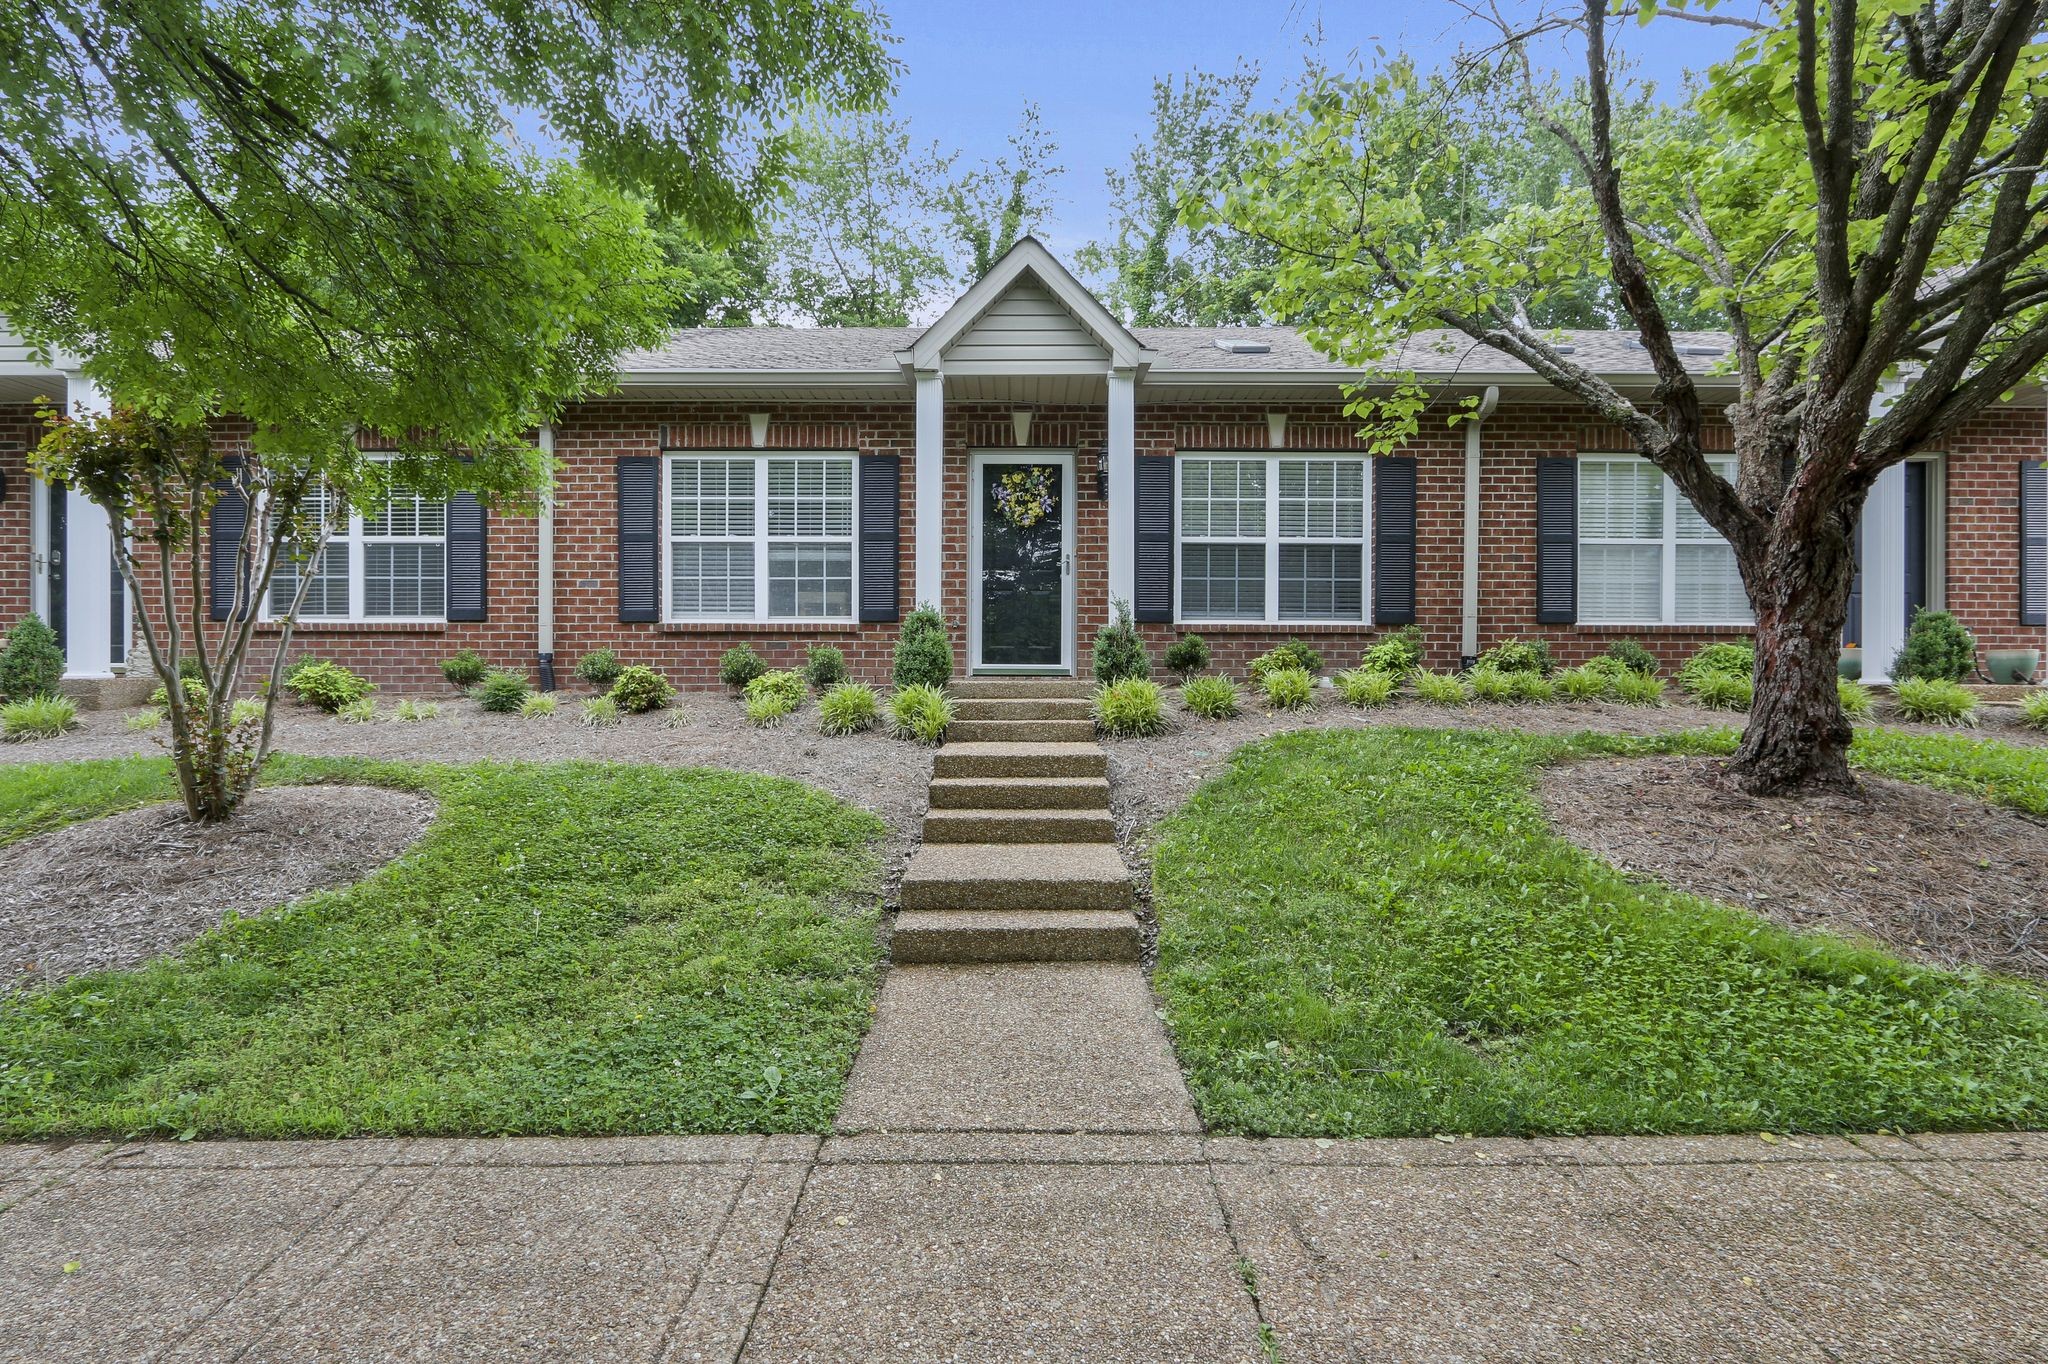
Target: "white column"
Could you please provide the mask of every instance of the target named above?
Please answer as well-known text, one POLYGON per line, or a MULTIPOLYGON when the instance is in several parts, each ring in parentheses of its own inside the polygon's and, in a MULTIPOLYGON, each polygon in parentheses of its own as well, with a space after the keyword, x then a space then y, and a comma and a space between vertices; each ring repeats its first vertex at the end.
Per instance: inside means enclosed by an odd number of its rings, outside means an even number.
POLYGON ((944 404, 942 375, 935 371, 915 374, 915 604, 929 604, 943 609, 944 404))
POLYGON ((1106 462, 1108 515, 1107 582, 1110 600, 1132 601, 1135 587, 1135 372, 1119 368, 1108 374, 1106 462))
MULTIPOLYGON (((116 634, 111 605, 114 574, 112 529, 108 514, 75 489, 66 493, 64 554, 67 675, 81 677, 111 676, 111 656, 116 634)), ((78 373, 67 373, 67 406, 72 413, 105 414, 111 405, 95 382, 78 373)))
POLYGON ((1866 501, 1862 516, 1862 623, 1863 679, 1872 682, 1889 682, 1889 669, 1905 640, 1906 522, 1906 483, 1904 466, 1896 463, 1879 474, 1866 501))

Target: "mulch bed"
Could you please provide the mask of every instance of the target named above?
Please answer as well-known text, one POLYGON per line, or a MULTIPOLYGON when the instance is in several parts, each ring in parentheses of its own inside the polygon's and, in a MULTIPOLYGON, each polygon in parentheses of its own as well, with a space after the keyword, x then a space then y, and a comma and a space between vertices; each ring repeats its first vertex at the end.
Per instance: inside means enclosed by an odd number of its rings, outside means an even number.
POLYGON ((1908 959, 1950 967, 1968 964, 2048 982, 2048 824, 1977 800, 1865 775, 1860 794, 1767 798, 1748 796, 1720 779, 1720 760, 1666 757, 1644 760, 1596 760, 1559 765, 1543 771, 1539 796, 1558 834, 1628 873, 1760 913, 1796 931, 1822 930, 1875 942, 1908 959))
POLYGON ((67 826, 11 845, 0 860, 0 993, 87 972, 128 967, 173 950, 220 923, 228 912, 252 916, 316 891, 353 883, 402 855, 430 826, 436 803, 415 793, 366 786, 324 785, 261 789, 249 798, 235 819, 212 827, 191 824, 180 805, 156 805, 67 826))

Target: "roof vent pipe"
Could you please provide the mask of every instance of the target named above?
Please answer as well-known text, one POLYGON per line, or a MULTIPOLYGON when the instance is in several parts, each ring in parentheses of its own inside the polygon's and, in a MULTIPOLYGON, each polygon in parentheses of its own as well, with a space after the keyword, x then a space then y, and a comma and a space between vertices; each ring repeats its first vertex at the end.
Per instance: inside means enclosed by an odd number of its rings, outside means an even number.
POLYGON ((1479 653, 1479 594, 1481 507, 1481 445, 1483 424, 1493 413, 1500 397, 1497 386, 1487 386, 1476 409, 1465 425, 1464 497, 1461 659, 1467 669, 1476 663, 1479 653))

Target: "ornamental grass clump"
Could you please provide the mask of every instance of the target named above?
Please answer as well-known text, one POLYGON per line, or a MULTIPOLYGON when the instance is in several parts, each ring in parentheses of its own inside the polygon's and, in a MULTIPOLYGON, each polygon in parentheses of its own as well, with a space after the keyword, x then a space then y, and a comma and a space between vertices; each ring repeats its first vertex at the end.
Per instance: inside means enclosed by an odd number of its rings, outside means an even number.
POLYGON ((1682 689, 1696 696, 1702 680, 1711 677, 1737 677, 1748 680, 1753 677, 1755 666, 1754 647, 1747 642, 1711 644, 1703 647, 1683 664, 1678 671, 1678 679, 1682 689))
POLYGON ((1523 703, 1546 704, 1555 700, 1558 689, 1553 679, 1537 672, 1523 671, 1509 674, 1515 701, 1523 703))
POLYGON ((370 723, 376 721, 378 717, 374 698, 364 697, 344 705, 335 712, 337 720, 343 723, 370 723))
POLYGON ((1873 712, 1874 698, 1871 689, 1854 680, 1837 677, 1838 702, 1844 714, 1851 719, 1868 718, 1873 712))
POLYGON ((1339 695, 1349 704, 1362 708, 1378 708, 1389 704, 1396 694, 1399 678, 1394 674, 1360 667, 1336 673, 1334 682, 1339 695))
POLYGON ((803 674, 793 671, 779 670, 765 673, 749 682, 744 692, 745 713, 751 723, 763 727, 774 726, 801 707, 809 692, 803 674))
POLYGON ((1365 648, 1361 655, 1358 666, 1361 670, 1389 675, 1397 679, 1404 678, 1420 666, 1423 653, 1423 637, 1419 626, 1409 625, 1395 631, 1365 648))
POLYGON ((526 697, 521 703, 518 712, 522 718, 531 719, 552 717, 557 711, 557 699, 552 693, 536 692, 526 697))
POLYGON ((617 702, 609 695, 585 698, 579 705, 579 720, 584 726, 592 728, 607 728, 622 724, 622 716, 617 702))
POLYGON ((487 663, 475 649, 464 648, 442 662, 441 668, 444 678, 454 686, 465 689, 474 686, 483 680, 489 670, 487 663))
POLYGON ((26 742, 58 737, 76 725, 77 705, 70 697, 60 695, 32 695, 0 704, 0 738, 14 742, 26 742))
POLYGON ((1210 651, 1200 634, 1188 633, 1167 647, 1164 657, 1165 666, 1171 671, 1187 679, 1207 668, 1210 662, 1210 651))
POLYGON ((753 680, 769 670, 767 663, 752 646, 742 644, 728 649, 721 658, 719 668, 719 679, 722 684, 735 690, 742 689, 753 680))
POLYGON ((1696 703, 1706 708, 1742 712, 1749 711, 1754 699, 1754 683, 1752 677, 1746 674, 1727 672, 1704 672, 1696 675, 1686 683, 1687 690, 1696 703))
POLYGON ((1419 669, 1412 676, 1412 684, 1419 700, 1429 704, 1444 706, 1457 706, 1469 703, 1473 698, 1473 693, 1466 681, 1453 673, 1419 669))
POLYGON ((941 742, 953 719, 954 711, 952 700, 938 687, 922 684, 913 684, 897 689, 890 698, 889 709, 892 726, 899 735, 920 743, 936 745, 941 742))
POLYGON ((1466 683, 1477 700, 1490 703, 1506 703, 1516 699, 1514 676, 1490 664, 1480 664, 1469 671, 1466 676, 1466 683))
POLYGON ((1644 706, 1661 706, 1664 702, 1666 683, 1655 675, 1632 671, 1626 671, 1611 678, 1611 687, 1615 699, 1625 704, 1644 706))
POLYGON ((1141 677, 1126 677, 1098 688, 1094 697, 1092 711, 1096 724, 1104 732, 1115 737, 1146 737, 1164 732, 1166 725, 1162 691, 1158 684, 1141 677))
POLYGON ((577 662, 573 670, 574 676, 600 690, 607 690, 615 683, 623 668, 615 652, 607 647, 585 653, 577 662))
POLYGON ((337 712, 345 706, 365 698, 376 689, 374 685, 341 665, 329 662, 315 662, 297 668, 284 684, 300 701, 331 713, 337 712))
POLYGON ((1601 699, 1615 689, 1616 678, 1604 670, 1581 666, 1558 671, 1552 678, 1557 690, 1570 700, 1585 701, 1601 699))
POLYGON ((848 671, 843 650, 833 646, 813 645, 807 651, 803 675, 810 688, 821 692, 848 679, 848 671))
POLYGON ((1974 726, 1977 722, 1977 700, 1973 694, 1956 682, 1942 679, 1907 678, 1894 681, 1894 696, 1901 714, 1906 720, 1945 726, 1974 726))
POLYGON ((1092 654, 1092 668, 1095 679, 1099 684, 1108 685, 1126 678, 1147 678, 1150 672, 1150 662, 1136 628, 1129 603, 1118 599, 1113 605, 1113 618, 1098 631, 1092 654))
POLYGON ((399 701, 394 710, 395 719, 406 722, 420 722, 437 719, 442 711, 438 702, 407 698, 399 701))
POLYGON ((608 694, 620 711, 629 714, 638 714, 667 707, 674 698, 675 689, 663 674, 646 665, 634 665, 623 668, 608 694))
POLYGON ((1237 685, 1228 678, 1220 676, 1199 676, 1189 678, 1180 689, 1182 704, 1189 712, 1206 719, 1229 719, 1239 714, 1241 701, 1237 685))
POLYGON ((864 683, 843 681, 825 691, 818 701, 820 731, 828 735, 848 735, 869 730, 879 721, 880 701, 876 689, 864 683))
POLYGON ((2020 704, 2018 711, 2018 719, 2021 725, 2036 730, 2048 730, 2048 692, 2037 692, 2026 697, 2020 704))
POLYGON ((139 732, 151 730, 162 724, 165 718, 165 711, 158 707, 150 706, 126 717, 123 724, 127 730, 139 732))
POLYGON ((1307 670, 1295 667, 1284 667, 1270 670, 1260 679, 1259 685, 1269 706, 1278 711, 1289 711, 1308 707, 1313 704, 1314 678, 1307 670))

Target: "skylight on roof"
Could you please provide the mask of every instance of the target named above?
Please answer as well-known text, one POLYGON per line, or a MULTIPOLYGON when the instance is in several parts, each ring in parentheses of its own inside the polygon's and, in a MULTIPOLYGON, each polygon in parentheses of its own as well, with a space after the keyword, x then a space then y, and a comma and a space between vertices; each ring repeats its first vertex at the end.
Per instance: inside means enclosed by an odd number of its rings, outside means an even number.
POLYGON ((1247 337, 1219 337, 1214 339, 1213 344, 1217 349, 1233 354, 1265 354, 1271 352, 1271 344, 1265 340, 1247 337))

